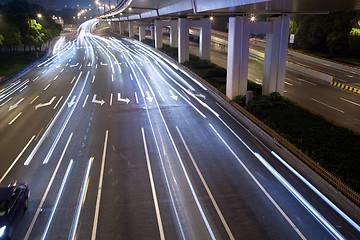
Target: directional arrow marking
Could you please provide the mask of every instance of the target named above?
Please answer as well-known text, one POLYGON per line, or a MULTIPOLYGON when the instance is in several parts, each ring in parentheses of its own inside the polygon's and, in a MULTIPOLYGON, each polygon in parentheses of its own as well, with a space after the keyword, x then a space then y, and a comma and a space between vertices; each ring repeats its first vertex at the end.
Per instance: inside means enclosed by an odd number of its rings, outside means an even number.
POLYGON ((80 64, 78 63, 75 65, 70 65, 70 67, 76 67, 80 64))
POLYGON ((105 66, 107 66, 109 64, 100 62, 100 65, 105 66))
POLYGON ((146 99, 151 103, 153 99, 153 97, 151 97, 149 91, 146 91, 146 95, 147 95, 146 99))
POLYGON ((126 102, 127 105, 130 101, 130 99, 126 98, 127 99, 121 98, 121 93, 118 93, 118 101, 125 102, 126 102))
POLYGON ((171 94, 171 98, 173 98, 176 102, 178 98, 179 97, 175 95, 172 91, 173 90, 169 90, 170 94, 171 94))
POLYGON ((69 108, 73 105, 75 104, 76 95, 75 97, 74 95, 72 99, 69 103, 68 101, 68 108, 69 108))
POLYGON ((100 104, 101 106, 106 102, 102 99, 103 100, 97 100, 96 98, 96 94, 94 94, 92 101, 93 103, 100 104))
POLYGON ((51 105, 54 100, 55 100, 56 96, 54 96, 50 101, 46 103, 42 103, 35 106, 35 109, 39 109, 38 108, 51 105))
POLYGON ((21 99, 16 103, 15 104, 10 106, 9 108, 9 112, 10 111, 18 107, 20 103, 25 99, 23 98, 21 99))

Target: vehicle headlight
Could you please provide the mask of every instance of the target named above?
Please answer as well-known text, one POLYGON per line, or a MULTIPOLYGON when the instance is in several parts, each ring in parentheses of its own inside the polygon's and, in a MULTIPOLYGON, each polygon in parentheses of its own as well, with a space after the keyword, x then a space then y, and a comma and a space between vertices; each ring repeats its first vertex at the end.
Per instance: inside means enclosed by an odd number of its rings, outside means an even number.
POLYGON ((0 237, 3 237, 5 235, 6 225, 5 225, 1 227, 0 230, 0 237))

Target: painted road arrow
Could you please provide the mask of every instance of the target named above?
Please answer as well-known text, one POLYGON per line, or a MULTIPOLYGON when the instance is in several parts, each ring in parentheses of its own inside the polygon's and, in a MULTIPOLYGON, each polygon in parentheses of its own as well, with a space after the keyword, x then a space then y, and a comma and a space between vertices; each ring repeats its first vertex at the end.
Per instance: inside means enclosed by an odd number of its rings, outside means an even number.
POLYGON ((151 103, 153 99, 153 97, 151 97, 149 92, 147 91, 146 90, 146 95, 147 95, 146 99, 151 103))
POLYGON ((171 94, 171 98, 173 98, 176 102, 178 98, 179 97, 175 95, 172 91, 173 90, 169 90, 170 94, 171 94))
POLYGON ((73 105, 75 104, 76 95, 75 97, 74 95, 72 99, 69 103, 68 101, 68 108, 69 108, 73 105))
POLYGON ((101 106, 106 102, 102 99, 103 100, 97 100, 96 98, 96 94, 94 94, 92 101, 93 103, 100 104, 101 106))
POLYGON ((118 93, 118 101, 125 102, 128 104, 130 101, 130 99, 126 98, 127 99, 121 98, 121 93, 118 93))
POLYGON ((54 100, 55 100, 56 96, 54 96, 50 101, 46 103, 42 103, 35 106, 35 109, 39 109, 38 108, 51 105, 54 100))
POLYGON ((20 103, 25 99, 23 98, 21 99, 13 105, 12 104, 9 108, 9 112, 10 111, 18 107, 20 103))
POLYGON ((76 67, 80 64, 78 63, 75 65, 70 65, 70 67, 76 67))
POLYGON ((206 99, 206 96, 202 94, 194 94, 195 96, 200 97, 204 99, 206 99))
POLYGON ((100 65, 105 66, 107 66, 109 64, 100 62, 100 65))

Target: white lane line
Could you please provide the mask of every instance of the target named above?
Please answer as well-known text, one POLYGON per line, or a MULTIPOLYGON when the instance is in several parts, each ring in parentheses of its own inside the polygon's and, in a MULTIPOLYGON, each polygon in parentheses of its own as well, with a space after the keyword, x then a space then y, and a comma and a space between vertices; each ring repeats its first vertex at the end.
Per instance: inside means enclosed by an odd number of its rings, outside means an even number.
POLYGON ((81 191, 79 195, 76 209, 72 224, 70 233, 68 239, 74 240, 75 238, 79 220, 82 207, 85 201, 86 194, 87 190, 87 186, 89 178, 89 175, 92 163, 94 159, 92 156, 88 161, 88 162, 85 174, 84 175, 82 184, 81 191))
POLYGON ((305 240, 306 238, 286 214, 266 190, 257 179, 246 166, 241 160, 227 143, 220 135, 216 130, 210 123, 209 125, 218 137, 224 144, 244 169, 266 196, 272 203, 281 214, 292 227, 300 237, 301 239, 305 240))
POLYGON ((39 77, 38 75, 34 80, 33 78, 33 82, 37 80, 39 77))
POLYGON ((162 95, 160 91, 160 89, 158 92, 160 96, 160 98, 161 98, 164 103, 165 101, 165 100, 162 95))
POLYGON ((176 128, 183 143, 191 160, 207 192, 221 220, 228 235, 231 240, 235 239, 226 221, 211 192, 200 170, 197 165, 193 156, 178 127, 177 125, 176 128))
POLYGON ((310 99, 318 103, 328 107, 339 112, 343 113, 345 112, 339 109, 329 105, 313 98, 310 99))
POLYGON ((28 86, 27 84, 26 86, 19 90, 19 92, 21 92, 27 88, 28 86))
POLYGON ((146 159, 147 165, 150 181, 152 192, 155 209, 156 213, 159 231, 160 235, 160 239, 163 240, 165 239, 165 237, 162 223, 158 201, 156 193, 156 191, 152 173, 148 150, 147 148, 147 144, 145 136, 144 128, 141 128, 142 132, 143 141, 145 152, 146 159))
POLYGON ((285 81, 284 83, 287 85, 293 86, 294 85, 290 83, 285 81))
POLYGON ((96 64, 95 68, 97 69, 98 68, 98 64, 96 64))
POLYGON ((64 67, 60 72, 62 73, 64 71, 64 67))
POLYGON ((83 65, 80 65, 79 70, 81 69, 83 65))
POLYGON ((8 125, 10 125, 14 122, 15 122, 16 119, 17 121, 18 116, 19 118, 22 113, 21 111, 19 114, 8 123, 8 125))
POLYGON ((149 72, 147 73, 150 79, 152 79, 152 77, 149 72))
POLYGON ((71 170, 73 165, 73 160, 71 159, 67 168, 66 172, 64 176, 59 190, 55 201, 54 206, 52 209, 51 214, 48 221, 42 236, 40 240, 44 240, 45 239, 50 226, 55 213, 59 202, 64 190, 66 184, 71 170))
POLYGON ((57 109, 56 108, 62 99, 63 97, 62 95, 56 104, 53 108, 53 109, 57 109))
POLYGON ((285 78, 285 80, 295 83, 300 84, 298 85, 302 85, 302 83, 297 81, 293 79, 287 78, 285 78))
POLYGON ((93 84, 96 76, 94 75, 92 79, 92 82, 93 84))
POLYGON ((53 80, 54 81, 58 78, 58 74, 53 80))
POLYGON ((86 97, 82 106, 84 108, 88 99, 89 95, 89 93, 86 97))
POLYGON ((352 101, 344 98, 339 98, 342 100, 352 104, 360 107, 360 104, 352 101))
POLYGON ((133 82, 133 78, 131 74, 130 73, 130 78, 133 82))
POLYGON ((316 85, 318 84, 313 83, 303 79, 299 78, 297 78, 299 81, 307 83, 311 85, 317 86, 316 85))
POLYGON ((140 65, 143 66, 142 62, 139 62, 140 65))
POLYGON ((135 91, 135 95, 136 103, 139 104, 137 93, 135 91))
POLYGON ((106 130, 105 139, 104 143, 102 159, 101 170, 100 174, 98 190, 97 195, 96 205, 94 219, 93 225, 92 234, 91 240, 96 240, 97 227, 98 223, 99 212, 101 196, 103 180, 104 171, 106 154, 108 138, 108 130, 106 130))
POLYGON ((345 83, 348 81, 336 78, 336 81, 339 81, 345 83))
POLYGON ((40 203, 34 216, 30 225, 24 238, 24 240, 27 240, 29 237, 37 219, 44 203, 49 192, 51 188, 53 182, 55 178, 61 164, 66 151, 73 135, 73 133, 71 133, 66 144, 64 149, 61 155, 57 165, 55 169, 47 187, 42 198, 40 203))
POLYGON ((74 76, 71 82, 71 85, 73 83, 76 77, 77 76, 74 76))
POLYGON ((353 78, 355 77, 351 75, 347 75, 348 77, 353 78))
POLYGON ((111 93, 110 96, 110 106, 112 106, 113 98, 113 93, 111 93))
POLYGON ((22 155, 26 150, 31 143, 34 139, 36 136, 35 134, 29 141, 23 149, 19 154, 16 159, 15 159, 11 165, 7 170, 2 176, 0 180, 0 184, 1 183, 11 170, 13 167, 15 165, 22 155))
POLYGON ((45 70, 41 73, 43 74, 48 70, 45 70))
POLYGON ((50 86, 50 84, 49 84, 42 90, 46 91, 50 86))
POLYGON ((4 105, 11 100, 12 100, 12 97, 10 97, 10 98, 1 104, 0 106, 3 106, 4 105))
POLYGON ((112 83, 114 80, 114 76, 112 74, 112 78, 111 76, 112 79, 112 83))
POLYGON ((66 67, 70 64, 66 63, 65 67, 66 67))

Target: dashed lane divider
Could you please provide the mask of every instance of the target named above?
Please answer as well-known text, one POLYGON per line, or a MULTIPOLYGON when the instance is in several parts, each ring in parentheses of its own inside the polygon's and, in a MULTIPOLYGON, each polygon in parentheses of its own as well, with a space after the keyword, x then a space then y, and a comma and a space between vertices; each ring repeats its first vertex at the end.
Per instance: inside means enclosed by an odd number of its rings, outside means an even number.
POLYGON ((331 84, 333 86, 346 90, 356 93, 359 93, 360 95, 360 89, 359 89, 352 87, 349 86, 335 81, 332 81, 331 84))

